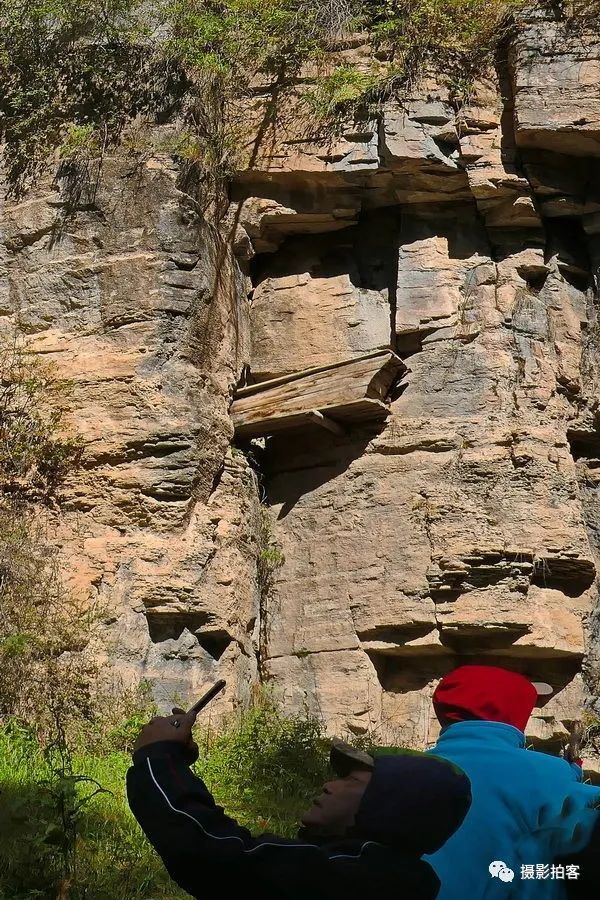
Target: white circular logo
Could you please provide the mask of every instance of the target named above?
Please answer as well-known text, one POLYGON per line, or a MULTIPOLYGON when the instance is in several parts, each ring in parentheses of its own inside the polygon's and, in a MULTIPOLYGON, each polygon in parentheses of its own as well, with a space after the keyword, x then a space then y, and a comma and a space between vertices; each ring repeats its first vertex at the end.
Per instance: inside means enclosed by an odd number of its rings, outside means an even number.
POLYGON ((488 868, 489 872, 492 877, 497 878, 504 882, 512 882, 514 878, 514 873, 501 859, 491 862, 488 868))

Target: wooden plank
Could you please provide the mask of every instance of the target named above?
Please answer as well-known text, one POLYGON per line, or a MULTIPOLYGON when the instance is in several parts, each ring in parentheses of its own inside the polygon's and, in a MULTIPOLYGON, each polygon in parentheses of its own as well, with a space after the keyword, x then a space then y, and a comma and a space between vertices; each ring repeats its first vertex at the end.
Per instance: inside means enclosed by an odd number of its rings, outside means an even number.
POLYGON ((377 419, 384 419, 389 415, 390 409, 388 404, 376 399, 365 398, 345 405, 323 410, 324 415, 327 415, 344 426, 356 422, 377 419))
POLYGON ((391 352, 389 348, 382 348, 375 351, 359 356, 339 361, 330 365, 315 367, 297 371, 286 375, 260 382, 237 389, 236 394, 236 398, 240 398, 283 384, 290 383, 294 381, 307 376, 329 371, 363 360, 370 360, 379 357, 388 357, 391 352))
POLYGON ((338 436, 344 436, 346 433, 334 420, 324 415, 319 410, 311 410, 308 414, 309 419, 325 429, 338 436))
MULTIPOLYGON (((275 416, 262 420, 250 421, 244 424, 236 425, 236 436, 248 439, 277 433, 285 430, 316 425, 310 416, 310 412, 303 411, 291 415, 275 416)), ((324 408, 323 412, 324 416, 335 421, 349 424, 384 419, 389 413, 389 407, 381 401, 370 399, 365 399, 352 402, 343 407, 324 408)))
POLYGON ((282 385, 258 394, 243 398, 235 398, 232 413, 243 409, 259 411, 277 411, 281 404, 305 410, 313 408, 320 408, 323 404, 330 405, 364 397, 368 394, 373 375, 372 370, 342 374, 336 373, 325 373, 307 378, 289 385, 282 385))
MULTIPOLYGON (((406 370, 403 363, 388 350, 382 358, 379 353, 376 358, 348 360, 344 368, 337 367, 325 370, 321 369, 315 374, 313 369, 303 374, 302 378, 292 383, 279 383, 271 388, 267 388, 268 382, 263 383, 263 390, 248 396, 245 389, 235 395, 235 410, 256 408, 282 402, 287 402, 321 392, 331 395, 339 393, 342 400, 348 399, 348 392, 362 396, 373 394, 383 399, 396 375, 406 370), (369 389, 372 381, 376 389, 369 389), (392 364, 388 365, 392 356, 392 364)), ((302 404, 304 409, 312 408, 308 401, 302 404)), ((311 404, 318 407, 318 403, 311 404)))
POLYGON ((292 403, 298 399, 303 409, 311 408, 311 398, 317 398, 312 405, 319 407, 318 396, 322 395, 334 397, 339 396, 341 400, 348 399, 349 393, 358 397, 365 396, 373 379, 373 370, 370 368, 364 371, 324 373, 317 377, 312 376, 288 385, 283 385, 249 397, 235 398, 236 408, 242 406, 241 401, 246 409, 259 409, 283 402, 292 403))
POLYGON ((377 397, 382 400, 385 400, 389 393, 391 388, 408 369, 396 354, 390 353, 389 358, 383 367, 377 372, 372 381, 368 392, 368 396, 373 397, 377 397))

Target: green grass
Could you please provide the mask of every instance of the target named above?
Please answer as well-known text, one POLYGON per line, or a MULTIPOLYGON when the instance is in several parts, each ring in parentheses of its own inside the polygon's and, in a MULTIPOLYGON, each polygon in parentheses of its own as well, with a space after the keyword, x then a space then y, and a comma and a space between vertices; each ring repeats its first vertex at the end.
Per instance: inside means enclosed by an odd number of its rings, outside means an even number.
MULTIPOLYGON (((129 811, 124 794, 124 777, 130 762, 130 756, 122 751, 108 754, 75 756, 74 771, 96 779, 109 793, 98 794, 84 806, 78 823, 75 859, 75 872, 70 897, 88 900, 142 900, 187 897, 172 882, 129 811)), ((51 828, 59 823, 56 807, 46 785, 50 773, 41 752, 33 746, 27 748, 20 739, 3 732, 0 736, 0 777, 2 802, 0 806, 0 897, 7 899, 54 898, 62 876, 60 848, 51 828)))
MULTIPOLYGON (((262 702, 219 734, 205 734, 198 737, 202 757, 196 767, 226 810, 253 831, 271 831, 288 835, 295 833, 299 816, 327 775, 327 747, 318 724, 306 718, 284 718, 270 702, 262 702)), ((81 804, 76 815, 69 891, 63 895, 71 900, 155 900, 187 897, 170 880, 127 807, 124 788, 125 774, 131 762, 127 752, 115 750, 74 753, 71 763, 72 774, 93 780, 77 782, 73 803, 81 804), (104 791, 91 796, 99 784, 104 791)), ((61 787, 31 732, 10 723, 0 728, 0 896, 5 900, 55 899, 65 875, 64 865, 65 827, 60 812, 61 787)))
POLYGON ((330 775, 328 765, 328 742, 324 740, 321 725, 313 719, 302 717, 286 717, 270 702, 262 701, 219 735, 205 735, 199 742, 201 756, 197 768, 221 805, 250 830, 269 831, 288 836, 295 834, 301 814, 315 795, 315 791, 330 775))

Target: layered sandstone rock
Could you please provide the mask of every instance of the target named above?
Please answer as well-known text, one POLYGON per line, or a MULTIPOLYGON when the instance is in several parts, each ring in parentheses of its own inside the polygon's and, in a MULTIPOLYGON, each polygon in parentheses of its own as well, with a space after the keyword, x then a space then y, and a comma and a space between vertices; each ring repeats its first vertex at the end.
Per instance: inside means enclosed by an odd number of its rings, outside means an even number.
POLYGON ((598 105, 598 84, 600 77, 597 36, 593 27, 582 28, 575 22, 553 21, 541 11, 531 10, 521 23, 518 34, 512 46, 512 77, 514 88, 516 137, 519 146, 546 150, 581 157, 598 157, 600 153, 600 119, 598 105))
POLYGON ((105 656, 117 683, 153 682, 158 700, 188 699, 218 672, 230 680, 229 700, 243 699, 256 674, 253 634, 258 613, 256 578, 256 490, 245 460, 231 456, 230 391, 246 358, 246 311, 243 280, 213 228, 203 220, 193 200, 176 188, 177 170, 168 159, 150 159, 136 166, 122 156, 104 160, 97 191, 70 210, 68 184, 59 181, 24 201, 4 204, 2 224, 4 276, 3 327, 10 331, 15 321, 30 336, 31 344, 69 383, 70 424, 84 443, 82 466, 64 486, 61 512, 50 535, 62 552, 64 579, 70 589, 88 598, 102 618, 100 658, 105 656))
MULTIPOLYGON (((483 82, 468 105, 457 110, 444 91, 429 83, 413 101, 385 106, 378 129, 359 126, 320 146, 288 136, 249 178, 241 174, 236 193, 254 215, 247 234, 256 237, 255 287, 251 325, 251 372, 256 379, 315 364, 352 354, 356 323, 344 315, 357 290, 376 286, 368 266, 360 266, 360 233, 378 236, 376 252, 367 254, 379 272, 392 317, 389 344, 405 357, 410 370, 382 430, 355 429, 345 439, 313 431, 267 441, 268 494, 285 560, 272 601, 268 669, 287 705, 321 714, 333 730, 370 731, 423 746, 436 737, 429 699, 439 676, 461 661, 497 662, 552 683, 556 691, 532 719, 530 738, 556 748, 581 709, 585 625, 596 602, 597 541, 594 458, 597 436, 593 287, 598 258, 594 204, 600 172, 591 143, 600 107, 588 80, 600 48, 592 33, 582 36, 533 16, 522 21, 497 83, 483 82), (333 221, 336 208, 351 211, 355 225, 322 238, 293 236, 293 209, 300 220, 296 235, 320 229, 307 218, 325 193, 323 212, 333 221), (278 231, 277 208, 271 205, 265 225, 256 214, 261 190, 281 204, 282 228, 278 231), (586 122, 560 119, 569 104, 587 108, 586 122)), ((360 350, 374 349, 377 345, 362 318, 360 350)), ((370 311, 372 329, 378 321, 376 304, 370 311)))

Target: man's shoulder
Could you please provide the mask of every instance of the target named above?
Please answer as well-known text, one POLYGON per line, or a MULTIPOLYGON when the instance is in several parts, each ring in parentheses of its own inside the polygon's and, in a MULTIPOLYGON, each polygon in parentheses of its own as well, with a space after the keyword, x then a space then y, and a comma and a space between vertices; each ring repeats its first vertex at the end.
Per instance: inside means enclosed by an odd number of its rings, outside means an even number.
POLYGON ((532 765, 542 768, 555 775, 562 776, 568 780, 575 781, 579 781, 577 767, 567 761, 563 758, 529 748, 523 748, 523 752, 532 765))
POLYGON ((495 766, 499 766, 503 769, 516 764, 521 772, 529 771, 532 777, 552 778, 560 782, 576 782, 582 779, 578 768, 561 757, 555 756, 524 746, 523 734, 520 743, 499 741, 493 730, 471 728, 470 733, 450 728, 446 734, 442 733, 437 743, 425 752, 449 759, 465 769, 468 775, 471 771, 478 771, 482 768, 489 772, 489 761, 493 757, 495 766))

